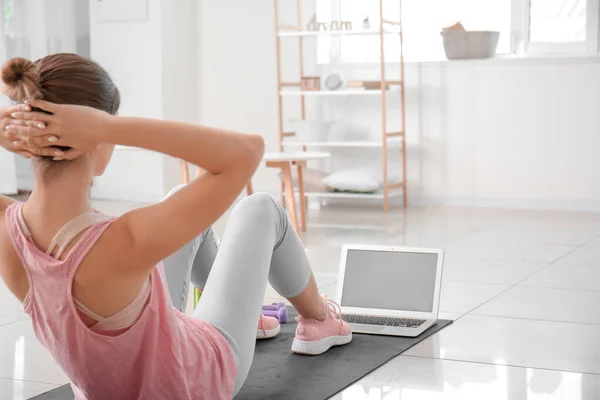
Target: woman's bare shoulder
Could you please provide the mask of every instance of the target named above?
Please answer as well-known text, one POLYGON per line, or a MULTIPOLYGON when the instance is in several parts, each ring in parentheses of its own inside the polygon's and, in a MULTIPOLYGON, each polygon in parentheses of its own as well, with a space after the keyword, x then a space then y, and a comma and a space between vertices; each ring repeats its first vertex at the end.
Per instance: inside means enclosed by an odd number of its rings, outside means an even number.
POLYGON ((15 200, 5 196, 1 195, 0 196, 0 212, 2 215, 7 207, 17 201, 15 201, 15 200))
POLYGON ((5 196, 0 195, 0 286, 3 281, 11 292, 12 292, 22 303, 29 289, 29 285, 26 273, 16 252, 5 221, 5 211, 8 206, 16 201, 5 196))
POLYGON ((7 237, 7 233, 5 228, 6 226, 5 221, 5 212, 8 206, 16 202, 16 201, 6 196, 0 195, 0 253, 2 253, 4 249, 3 243, 7 237))

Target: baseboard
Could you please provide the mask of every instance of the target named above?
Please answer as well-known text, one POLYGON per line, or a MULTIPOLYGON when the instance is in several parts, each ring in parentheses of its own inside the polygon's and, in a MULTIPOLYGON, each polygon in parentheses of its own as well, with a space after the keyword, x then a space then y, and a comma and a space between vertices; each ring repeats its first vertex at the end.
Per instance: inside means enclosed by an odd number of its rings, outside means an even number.
POLYGON ((130 191, 123 189, 111 189, 103 188, 99 190, 92 188, 90 196, 92 200, 115 201, 120 201, 138 203, 156 203, 161 201, 166 193, 160 192, 150 192, 130 191))
POLYGON ((408 201, 408 205, 431 206, 451 206, 470 207, 493 208, 515 209, 536 210, 545 210, 587 212, 600 212, 600 200, 584 200, 536 199, 478 199, 456 198, 430 197, 418 196, 409 196, 408 201))

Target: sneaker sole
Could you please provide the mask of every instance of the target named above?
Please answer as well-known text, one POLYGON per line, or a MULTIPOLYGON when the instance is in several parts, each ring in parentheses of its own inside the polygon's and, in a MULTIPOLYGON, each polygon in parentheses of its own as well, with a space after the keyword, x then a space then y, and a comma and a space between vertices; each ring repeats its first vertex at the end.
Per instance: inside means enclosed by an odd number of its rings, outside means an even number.
POLYGON ((345 345, 352 341, 352 332, 348 336, 333 336, 317 341, 305 341, 297 339, 294 339, 292 346, 292 351, 295 353, 309 355, 318 355, 322 354, 331 348, 331 347, 345 345))
POLYGON ((281 328, 279 324, 275 329, 269 330, 265 330, 259 329, 257 330, 256 339, 267 339, 275 337, 279 333, 281 328))

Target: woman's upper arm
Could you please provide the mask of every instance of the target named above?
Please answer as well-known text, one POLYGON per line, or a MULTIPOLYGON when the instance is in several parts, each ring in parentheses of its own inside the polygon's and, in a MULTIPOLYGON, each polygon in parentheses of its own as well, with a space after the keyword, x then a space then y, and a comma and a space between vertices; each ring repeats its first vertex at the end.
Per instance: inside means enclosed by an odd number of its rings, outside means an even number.
POLYGON ((152 268, 159 262, 175 252, 191 241, 214 223, 237 198, 248 180, 248 172, 233 171, 216 175, 205 174, 169 197, 160 203, 128 212, 113 223, 111 228, 116 235, 115 239, 123 256, 118 263, 127 268, 152 268))

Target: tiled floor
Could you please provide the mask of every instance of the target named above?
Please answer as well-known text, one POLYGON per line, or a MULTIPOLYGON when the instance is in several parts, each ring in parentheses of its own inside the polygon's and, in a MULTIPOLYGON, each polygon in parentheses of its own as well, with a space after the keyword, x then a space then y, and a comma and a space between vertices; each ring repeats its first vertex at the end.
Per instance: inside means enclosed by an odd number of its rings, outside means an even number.
MULTIPOLYGON (((304 239, 321 291, 331 297, 335 296, 340 247, 346 243, 412 245, 441 247, 447 250, 441 301, 441 317, 455 319, 454 324, 377 370, 340 394, 334 399, 439 400, 540 400, 544 399, 585 400, 600 400, 600 219, 600 214, 520 211, 435 207, 431 208, 410 208, 405 212, 398 209, 386 215, 376 209, 327 209, 310 212, 309 231, 304 239)), ((0 285, 0 400, 17 400, 27 398, 67 382, 66 378, 36 341, 19 304, 0 285)), ((122 212, 132 205, 113 203, 97 203, 97 208, 112 213, 122 212)), ((270 288, 266 295, 267 301, 280 300, 270 288)), ((219 221, 217 232, 222 232, 224 221, 219 221)))

